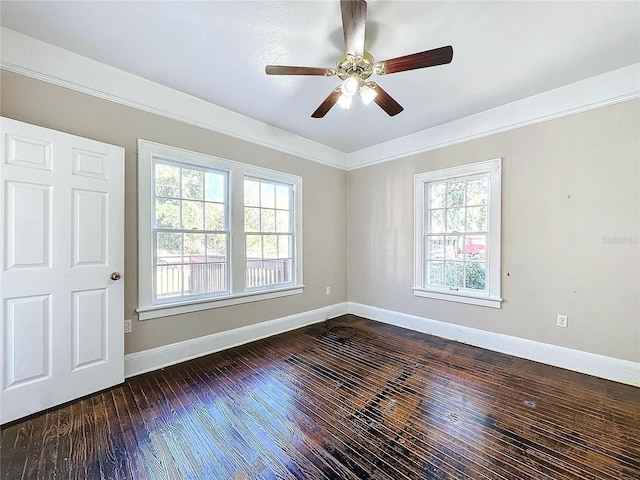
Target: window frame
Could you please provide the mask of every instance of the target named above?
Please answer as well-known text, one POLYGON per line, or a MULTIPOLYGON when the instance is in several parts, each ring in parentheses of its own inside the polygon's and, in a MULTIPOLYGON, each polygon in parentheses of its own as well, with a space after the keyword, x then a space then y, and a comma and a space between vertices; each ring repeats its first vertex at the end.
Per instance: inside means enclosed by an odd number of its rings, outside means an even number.
POLYGON ((414 281, 413 292, 415 296, 495 308, 501 308, 501 230, 501 157, 491 160, 415 174, 414 179, 414 281), (470 178, 479 175, 488 175, 487 241, 486 260, 487 273, 486 278, 487 288, 481 292, 470 289, 456 289, 456 287, 427 285, 424 278, 426 268, 425 247, 426 237, 429 232, 426 216, 429 207, 425 192, 428 184, 437 183, 453 180, 470 178))
POLYGON ((138 306, 137 311, 141 320, 168 316, 303 293, 302 210, 302 178, 295 175, 225 159, 145 140, 138 139, 138 306), (154 278, 155 250, 153 217, 155 196, 154 159, 176 165, 189 166, 226 172, 228 181, 226 190, 228 210, 227 224, 228 232, 227 254, 228 262, 228 292, 199 295, 195 298, 176 301, 155 299, 153 284, 154 278), (245 287, 245 263, 244 200, 243 186, 245 177, 261 179, 265 181, 291 185, 292 189, 293 243, 293 258, 292 279, 288 282, 249 288, 245 287))
MULTIPOLYGON (((203 175, 208 172, 224 175, 226 182, 224 190, 225 225, 223 230, 208 230, 204 224, 195 232, 182 226, 176 229, 165 228, 151 225, 152 233, 152 262, 151 277, 152 298, 155 305, 186 303, 199 300, 225 296, 229 294, 230 288, 230 252, 229 247, 231 235, 230 228, 230 208, 228 187, 230 183, 229 178, 230 172, 210 165, 205 166, 192 162, 169 160, 165 155, 159 155, 156 161, 152 160, 151 187, 151 218, 155 218, 157 202, 153 201, 158 198, 154 179, 156 168, 159 164, 180 168, 203 171, 203 175), (188 296, 183 295, 179 296, 162 298, 158 297, 156 292, 157 282, 157 248, 158 244, 154 237, 155 233, 201 233, 226 234, 226 269, 225 282, 227 287, 225 290, 188 296)), ((164 197, 168 198, 177 198, 180 202, 189 201, 200 201, 189 199, 181 194, 181 197, 164 197)), ((206 203, 220 203, 209 201, 203 198, 203 216, 206 203)), ((195 263, 181 261, 180 266, 195 265, 195 263)), ((182 245, 182 253, 184 257, 184 239, 182 245)), ((184 212, 182 204, 179 211, 184 212)))
MULTIPOLYGON (((248 237, 253 236, 265 237, 268 236, 286 236, 290 237, 287 250, 290 257, 279 257, 279 239, 276 243, 276 257, 264 257, 264 240, 261 240, 263 257, 259 260, 252 260, 262 262, 279 262, 285 259, 290 259, 292 265, 295 267, 296 263, 295 254, 295 207, 293 203, 294 195, 294 187, 291 183, 287 183, 250 175, 244 175, 244 182, 245 186, 247 181, 260 183, 258 185, 269 184, 274 187, 274 207, 262 206, 262 193, 259 194, 260 198, 258 201, 259 205, 247 205, 246 200, 246 194, 243 204, 244 212, 247 209, 259 209, 259 218, 262 218, 263 211, 273 210, 274 214, 274 231, 263 231, 261 224, 259 230, 247 230, 246 217, 243 232, 245 243, 245 273, 248 266, 249 261, 246 257, 248 237), (277 207, 277 189, 280 185, 290 189, 287 203, 289 208, 285 210, 277 207), (279 232, 277 224, 277 212, 287 211, 289 231, 285 232, 279 232)), ((274 288, 292 283, 294 278, 287 282, 257 285, 252 286, 248 285, 246 273, 245 274, 245 291, 250 292, 262 290, 266 288, 274 288)), ((291 275, 295 278, 295 272, 291 271, 291 275)))

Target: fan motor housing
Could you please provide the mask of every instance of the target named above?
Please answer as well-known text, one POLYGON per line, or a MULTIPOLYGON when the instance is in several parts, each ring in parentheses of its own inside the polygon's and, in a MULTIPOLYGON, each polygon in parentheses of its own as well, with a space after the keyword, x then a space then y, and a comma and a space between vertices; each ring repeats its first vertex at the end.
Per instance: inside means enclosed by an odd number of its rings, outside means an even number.
POLYGON ((363 81, 372 75, 375 61, 372 55, 365 51, 363 56, 357 56, 346 54, 341 55, 337 62, 337 75, 344 80, 354 74, 358 75, 363 81))

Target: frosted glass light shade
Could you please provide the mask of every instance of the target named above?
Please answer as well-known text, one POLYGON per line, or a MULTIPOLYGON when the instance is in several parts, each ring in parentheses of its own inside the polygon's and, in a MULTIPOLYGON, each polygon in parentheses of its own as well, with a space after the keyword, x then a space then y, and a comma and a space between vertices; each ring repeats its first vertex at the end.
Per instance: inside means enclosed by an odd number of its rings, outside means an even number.
POLYGON ((349 109, 351 105, 353 97, 349 95, 343 94, 339 97, 337 104, 342 108, 345 109, 349 109))
POLYGON ((363 102, 365 105, 369 105, 375 98, 377 95, 377 93, 374 88, 372 88, 366 84, 362 86, 361 86, 359 91, 363 102))
POLYGON ((341 89, 343 94, 350 97, 354 95, 358 91, 359 83, 360 85, 360 80, 358 76, 354 74, 345 79, 342 85, 341 89))

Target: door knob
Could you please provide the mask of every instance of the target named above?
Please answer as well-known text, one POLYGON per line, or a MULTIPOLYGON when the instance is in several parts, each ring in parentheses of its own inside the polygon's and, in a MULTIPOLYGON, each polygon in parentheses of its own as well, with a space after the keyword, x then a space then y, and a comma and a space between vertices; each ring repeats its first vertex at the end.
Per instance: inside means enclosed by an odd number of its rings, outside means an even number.
POLYGON ((121 278, 121 274, 118 272, 112 272, 110 276, 111 279, 115 281, 119 280, 121 278))

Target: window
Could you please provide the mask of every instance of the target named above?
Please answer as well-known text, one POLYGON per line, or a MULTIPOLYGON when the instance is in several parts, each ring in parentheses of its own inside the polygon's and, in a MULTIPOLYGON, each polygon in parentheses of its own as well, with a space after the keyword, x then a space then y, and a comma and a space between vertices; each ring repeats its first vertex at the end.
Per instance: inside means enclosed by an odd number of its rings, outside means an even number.
POLYGON ((154 298, 158 304, 228 292, 228 229, 227 172, 172 162, 159 158, 153 162, 154 176, 153 192, 154 208, 152 229, 154 258, 153 280, 154 298))
POLYGON ((141 319, 165 316, 302 292, 302 186, 300 177, 139 140, 138 174, 139 200, 139 313, 141 319))
POLYGON ((293 264, 292 251, 292 242, 294 238, 292 227, 292 216, 291 203, 293 190, 292 185, 280 184, 254 178, 244 178, 244 213, 246 245, 246 288, 253 288, 281 283, 288 283, 291 279, 291 268, 293 264))
POLYGON ((500 308, 500 263, 501 159, 463 166, 423 173, 415 176, 414 190, 415 202, 415 276, 414 295, 419 296, 500 308))

